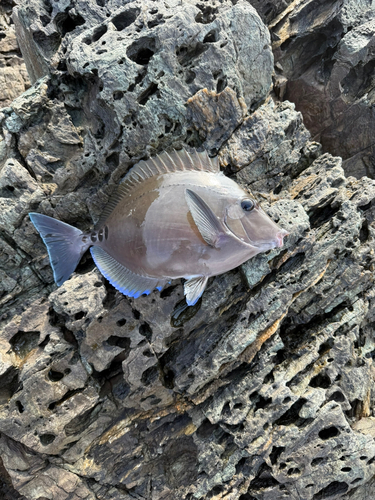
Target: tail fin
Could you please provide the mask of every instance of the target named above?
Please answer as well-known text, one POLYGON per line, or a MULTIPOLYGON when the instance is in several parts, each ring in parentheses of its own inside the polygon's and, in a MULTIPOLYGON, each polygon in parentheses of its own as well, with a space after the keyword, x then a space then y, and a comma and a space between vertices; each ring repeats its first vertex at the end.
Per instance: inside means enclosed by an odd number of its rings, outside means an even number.
POLYGON ((62 285, 70 276, 74 271, 78 264, 83 254, 91 244, 82 242, 83 233, 78 229, 65 223, 45 215, 34 213, 29 213, 29 217, 41 236, 47 248, 55 281, 58 286, 62 285))

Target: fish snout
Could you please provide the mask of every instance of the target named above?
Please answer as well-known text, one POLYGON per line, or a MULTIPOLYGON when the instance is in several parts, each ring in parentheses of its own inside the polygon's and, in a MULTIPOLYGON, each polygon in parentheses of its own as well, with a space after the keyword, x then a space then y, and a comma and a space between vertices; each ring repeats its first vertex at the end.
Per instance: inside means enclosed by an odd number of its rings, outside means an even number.
POLYGON ((276 247, 277 247, 281 248, 283 245, 283 238, 288 235, 291 234, 284 229, 283 229, 277 233, 276 236, 276 247))

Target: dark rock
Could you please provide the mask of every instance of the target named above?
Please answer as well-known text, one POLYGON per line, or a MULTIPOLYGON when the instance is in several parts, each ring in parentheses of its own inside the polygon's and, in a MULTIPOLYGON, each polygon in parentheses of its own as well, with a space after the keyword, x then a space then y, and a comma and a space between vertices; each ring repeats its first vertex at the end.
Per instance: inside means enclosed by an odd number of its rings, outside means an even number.
MULTIPOLYGON (((345 176, 342 159, 323 152, 303 125, 301 113, 290 102, 274 102, 268 94, 273 67, 267 31, 249 2, 176 3, 172 2, 78 1, 72 4, 34 0, 18 6, 15 16, 27 65, 35 85, 1 111, 0 172, 0 299, 1 303, 0 370, 0 446, 4 481, 26 499, 178 499, 220 498, 272 500, 284 499, 359 498, 374 489, 375 453, 373 378, 375 299, 373 279, 374 253, 375 180, 345 176), (187 308, 180 279, 163 290, 134 300, 119 294, 101 275, 86 254, 72 277, 56 290, 44 245, 27 217, 30 210, 53 216, 88 231, 123 175, 137 161, 163 149, 203 145, 212 155, 217 152, 223 170, 255 195, 273 219, 290 232, 284 246, 259 255, 234 271, 211 279, 202 299, 193 307, 187 308)), ((281 29, 294 12, 295 30, 307 29, 320 12, 321 32, 333 35, 321 47, 323 53, 339 33, 327 21, 328 12, 345 12, 336 4, 302 2, 274 24, 273 34, 288 35, 281 29)), ((280 3, 254 4, 267 21, 279 14, 280 3)), ((298 37, 288 45, 295 55, 309 48, 310 30, 298 46, 298 37)), ((298 71, 285 55, 287 71, 298 71)))
POLYGON ((306 126, 311 133, 314 139, 322 143, 323 150, 342 157, 345 172, 358 178, 365 175, 374 178, 375 174, 374 159, 374 140, 371 131, 374 127, 373 102, 374 87, 372 76, 375 63, 373 59, 374 7, 365 2, 354 2, 350 0, 327 2, 307 0, 292 9, 287 9, 277 18, 270 22, 276 66, 275 86, 277 92, 281 98, 289 100, 296 104, 296 109, 302 112, 306 126))

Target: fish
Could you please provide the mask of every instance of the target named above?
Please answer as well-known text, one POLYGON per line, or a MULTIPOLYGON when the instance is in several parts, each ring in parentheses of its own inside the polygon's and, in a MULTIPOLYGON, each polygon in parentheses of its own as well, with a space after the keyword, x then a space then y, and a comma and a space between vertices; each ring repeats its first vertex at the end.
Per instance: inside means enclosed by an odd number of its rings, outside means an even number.
POLYGON ((277 225, 264 211, 254 197, 247 192, 220 170, 218 158, 210 158, 206 151, 183 150, 166 152, 139 162, 127 173, 114 195, 108 202, 98 222, 89 234, 54 218, 33 212, 28 215, 46 245, 55 281, 58 286, 62 285, 75 270, 82 256, 89 248, 93 259, 100 272, 114 287, 126 296, 136 298, 144 294, 148 295, 155 289, 161 291, 165 285, 175 279, 184 278, 184 292, 188 306, 195 305, 204 292, 209 278, 226 272, 237 267, 257 254, 283 245, 283 238, 289 233, 277 225))

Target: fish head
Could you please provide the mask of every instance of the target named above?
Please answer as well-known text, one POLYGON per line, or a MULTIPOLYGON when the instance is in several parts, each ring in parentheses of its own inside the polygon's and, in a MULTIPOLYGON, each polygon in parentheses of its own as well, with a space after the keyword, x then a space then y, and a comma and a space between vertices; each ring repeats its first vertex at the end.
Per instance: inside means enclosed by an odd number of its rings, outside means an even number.
POLYGON ((244 194, 226 207, 225 223, 229 230, 239 239, 245 243, 257 248, 262 252, 274 248, 283 246, 283 238, 289 234, 286 230, 281 228, 265 213, 256 200, 246 194, 244 194))

